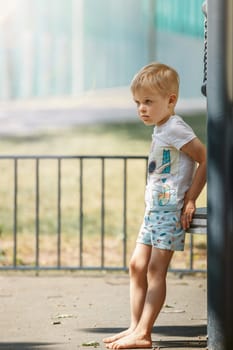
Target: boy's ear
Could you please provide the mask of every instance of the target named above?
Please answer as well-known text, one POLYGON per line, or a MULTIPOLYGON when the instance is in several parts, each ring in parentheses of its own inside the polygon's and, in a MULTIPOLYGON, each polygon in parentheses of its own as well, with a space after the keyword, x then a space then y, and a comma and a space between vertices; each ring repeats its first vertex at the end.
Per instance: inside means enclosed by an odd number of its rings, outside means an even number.
POLYGON ((177 97, 176 94, 171 94, 169 97, 169 104, 175 105, 177 101, 177 97))

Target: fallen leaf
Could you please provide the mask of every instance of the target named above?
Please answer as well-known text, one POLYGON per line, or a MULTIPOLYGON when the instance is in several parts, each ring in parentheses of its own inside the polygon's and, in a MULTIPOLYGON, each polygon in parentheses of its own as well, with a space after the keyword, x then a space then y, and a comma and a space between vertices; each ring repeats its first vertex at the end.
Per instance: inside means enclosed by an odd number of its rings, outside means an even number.
POLYGON ((62 323, 59 321, 53 321, 52 324, 55 325, 60 325, 62 323))
POLYGON ((178 309, 174 309, 172 310, 163 310, 160 312, 165 313, 185 313, 185 310, 178 309))
POLYGON ((75 316, 72 314, 60 314, 54 317, 58 319, 68 318, 72 318, 75 316))
POLYGON ((165 303, 164 308, 174 308, 174 307, 167 304, 166 305, 165 303))
POLYGON ((89 341, 91 342, 86 342, 81 345, 84 346, 88 346, 86 347, 90 346, 91 347, 92 346, 96 348, 96 347, 100 346, 100 343, 95 341, 89 341))

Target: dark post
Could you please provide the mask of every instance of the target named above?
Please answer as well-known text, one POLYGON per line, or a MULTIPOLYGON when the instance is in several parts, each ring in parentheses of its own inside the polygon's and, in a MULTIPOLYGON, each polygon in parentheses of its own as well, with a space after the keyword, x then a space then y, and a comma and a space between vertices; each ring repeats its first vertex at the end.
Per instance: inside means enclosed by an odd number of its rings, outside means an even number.
POLYGON ((209 0, 207 12, 208 30, 207 87, 208 121, 208 320, 209 350, 233 350, 233 345, 233 121, 232 100, 233 78, 233 61, 232 57, 233 49, 233 4, 232 0, 209 0))

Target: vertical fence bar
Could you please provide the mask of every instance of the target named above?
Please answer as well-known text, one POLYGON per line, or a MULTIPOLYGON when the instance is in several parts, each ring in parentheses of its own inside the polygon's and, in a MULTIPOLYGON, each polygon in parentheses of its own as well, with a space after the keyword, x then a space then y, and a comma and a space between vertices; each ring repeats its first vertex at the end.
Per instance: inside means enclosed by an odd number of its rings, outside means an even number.
POLYGON ((13 261, 13 266, 16 267, 17 265, 17 228, 18 210, 18 160, 16 157, 14 160, 14 218, 13 216, 14 224, 14 242, 13 261))
POLYGON ((123 180, 123 265, 126 270, 127 260, 127 158, 124 158, 123 180))
POLYGON ((58 169, 58 176, 57 189, 58 193, 57 202, 57 267, 60 268, 61 266, 61 158, 58 158, 58 165, 57 163, 58 169))
POLYGON ((36 257, 35 262, 36 268, 39 268, 39 229, 40 231, 39 224, 39 214, 40 200, 39 185, 40 187, 39 180, 39 168, 40 164, 39 162, 39 158, 37 158, 36 161, 36 189, 35 187, 36 193, 36 197, 35 216, 35 225, 36 243, 35 241, 36 247, 36 257))
POLYGON ((103 157, 101 160, 101 268, 104 268, 105 262, 104 239, 105 241, 105 160, 103 157))
POLYGON ((193 271, 193 245, 194 247, 193 240, 193 236, 191 233, 190 238, 190 265, 189 267, 190 271, 193 271))
POLYGON ((79 264, 81 268, 83 265, 83 158, 80 158, 80 212, 79 216, 80 224, 80 235, 79 240, 80 238, 79 245, 79 264))

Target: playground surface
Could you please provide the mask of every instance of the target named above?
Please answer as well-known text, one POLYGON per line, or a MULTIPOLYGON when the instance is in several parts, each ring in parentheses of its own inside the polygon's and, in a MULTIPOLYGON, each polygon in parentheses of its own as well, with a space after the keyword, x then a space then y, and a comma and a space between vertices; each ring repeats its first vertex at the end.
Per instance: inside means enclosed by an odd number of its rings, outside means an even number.
MULTIPOLYGON (((126 328, 129 323, 129 279, 128 274, 120 273, 98 273, 94 274, 86 273, 40 273, 39 277, 30 273, 21 273, 5 272, 0 274, 0 349, 9 350, 64 350, 105 349, 102 338, 118 332, 126 328)), ((206 349, 207 318, 206 293, 206 279, 202 276, 185 276, 181 278, 169 273, 166 301, 161 313, 153 329, 152 339, 154 349, 206 349)))

